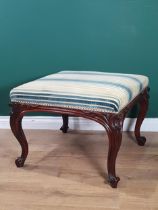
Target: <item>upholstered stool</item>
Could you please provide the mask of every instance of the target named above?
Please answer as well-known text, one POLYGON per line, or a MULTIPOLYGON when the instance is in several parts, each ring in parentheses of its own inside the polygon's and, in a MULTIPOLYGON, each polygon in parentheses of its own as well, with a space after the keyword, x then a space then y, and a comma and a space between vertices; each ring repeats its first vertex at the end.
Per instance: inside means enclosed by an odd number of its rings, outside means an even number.
POLYGON ((16 162, 17 167, 22 167, 28 154, 28 144, 21 125, 22 119, 25 113, 30 112, 48 112, 61 114, 63 118, 63 125, 61 129, 65 134, 68 129, 68 116, 79 116, 93 120, 101 124, 106 129, 109 139, 109 148, 107 165, 108 173, 108 181, 112 187, 117 187, 117 184, 120 179, 116 176, 115 167, 116 158, 121 144, 122 136, 122 129, 124 120, 127 113, 132 106, 137 103, 140 105, 140 109, 135 128, 135 134, 138 145, 143 146, 145 143, 146 139, 140 135, 140 128, 148 108, 148 78, 142 75, 111 73, 96 72, 92 71, 63 71, 50 75, 22 85, 11 90, 10 94, 12 111, 11 113, 10 122, 11 128, 15 136, 19 142, 22 148, 22 153, 20 157, 16 159, 15 164, 16 162))

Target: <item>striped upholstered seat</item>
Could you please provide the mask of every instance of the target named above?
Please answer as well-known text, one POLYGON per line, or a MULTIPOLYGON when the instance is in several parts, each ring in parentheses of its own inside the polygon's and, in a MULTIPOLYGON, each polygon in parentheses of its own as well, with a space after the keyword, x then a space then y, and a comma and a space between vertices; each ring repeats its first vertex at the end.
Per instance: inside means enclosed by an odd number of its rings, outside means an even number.
POLYGON ((89 71, 63 71, 35 80, 12 89, 10 94, 11 102, 17 102, 27 104, 37 104, 47 106, 53 106, 60 107, 77 109, 82 110, 82 109, 87 110, 103 112, 111 112, 118 113, 122 109, 144 89, 148 86, 148 77, 141 75, 127 74, 109 73, 89 71))

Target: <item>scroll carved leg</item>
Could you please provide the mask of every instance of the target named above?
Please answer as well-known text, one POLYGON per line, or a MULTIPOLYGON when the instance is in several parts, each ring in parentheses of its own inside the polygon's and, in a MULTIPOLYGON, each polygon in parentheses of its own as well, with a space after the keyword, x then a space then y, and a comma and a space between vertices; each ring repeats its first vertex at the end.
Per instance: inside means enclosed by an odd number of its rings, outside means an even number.
POLYGON ((63 124, 61 128, 59 129, 62 130, 63 133, 67 133, 69 127, 68 126, 68 115, 64 114, 62 116, 63 120, 63 124))
POLYGON ((13 107, 12 110, 12 111, 10 115, 10 123, 11 129, 14 135, 20 144, 21 148, 22 148, 22 152, 20 157, 18 157, 15 161, 16 166, 19 167, 23 167, 28 154, 28 144, 24 133, 22 128, 22 124, 21 126, 23 116, 22 112, 18 110, 19 109, 13 107))
POLYGON ((108 159, 107 163, 108 173, 108 181, 110 184, 112 188, 117 188, 117 185, 120 179, 120 178, 116 176, 116 173, 115 168, 117 155, 120 148, 120 147, 122 140, 122 130, 124 118, 123 116, 116 116, 118 117, 113 117, 108 124, 107 129, 106 129, 108 134, 109 140, 109 144, 108 159))
POLYGON ((142 94, 140 99, 139 101, 139 105, 140 109, 137 119, 135 129, 135 134, 137 142, 139 146, 144 146, 146 141, 146 138, 143 136, 141 136, 140 131, 141 126, 144 119, 146 115, 148 108, 149 101, 148 100, 149 96, 148 93, 149 89, 146 89, 142 94))

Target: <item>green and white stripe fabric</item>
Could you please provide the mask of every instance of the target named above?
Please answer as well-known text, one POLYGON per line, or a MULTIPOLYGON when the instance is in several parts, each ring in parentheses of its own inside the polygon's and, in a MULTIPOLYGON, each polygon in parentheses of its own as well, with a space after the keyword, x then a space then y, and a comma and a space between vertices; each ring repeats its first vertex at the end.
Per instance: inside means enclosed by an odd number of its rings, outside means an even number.
POLYGON ((148 86, 149 81, 147 77, 142 75, 126 74, 112 73, 89 71, 63 71, 53 74, 47 76, 22 85, 15 88, 10 91, 11 102, 17 102, 27 104, 36 104, 40 105, 62 107, 67 108, 71 108, 81 110, 86 110, 102 112, 107 112, 118 113, 122 109, 144 89, 148 86))

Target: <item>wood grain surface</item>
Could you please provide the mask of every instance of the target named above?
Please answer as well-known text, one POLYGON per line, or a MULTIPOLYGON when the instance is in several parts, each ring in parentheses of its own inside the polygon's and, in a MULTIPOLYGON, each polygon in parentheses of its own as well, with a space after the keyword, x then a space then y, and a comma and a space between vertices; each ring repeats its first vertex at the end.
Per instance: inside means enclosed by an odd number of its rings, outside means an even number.
POLYGON ((10 130, 0 130, 0 210, 91 210, 115 210, 119 209, 132 210, 158 210, 158 133, 145 133, 147 140, 145 147, 139 147, 134 141, 134 135, 131 133, 124 133, 122 145, 117 160, 117 171, 121 178, 117 189, 112 189, 105 180, 105 176, 107 175, 106 166, 108 146, 108 139, 103 132, 83 132, 69 131, 66 135, 59 131, 35 130, 27 130, 26 134, 29 144, 30 152, 25 164, 24 168, 17 168, 14 163, 15 159, 20 152, 20 148, 18 143, 15 139, 10 130))

